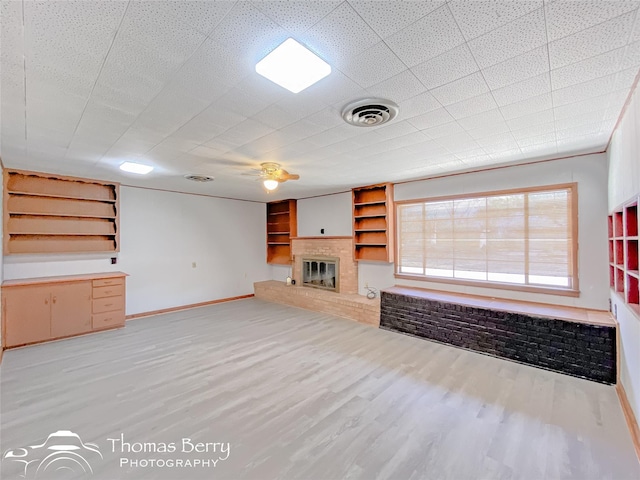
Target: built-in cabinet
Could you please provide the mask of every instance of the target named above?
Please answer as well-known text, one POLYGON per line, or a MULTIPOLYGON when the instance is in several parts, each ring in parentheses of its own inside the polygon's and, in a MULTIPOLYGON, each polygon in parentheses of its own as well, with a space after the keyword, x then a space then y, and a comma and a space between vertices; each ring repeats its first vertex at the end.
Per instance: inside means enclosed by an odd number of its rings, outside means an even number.
POLYGON ((388 183, 352 189, 353 206, 354 259, 358 261, 370 261, 393 262, 393 184, 388 183))
POLYGON ((119 250, 118 208, 119 202, 119 184, 102 182, 86 179, 56 176, 51 174, 10 170, 5 170, 4 175, 4 254, 21 254, 95 252, 115 252, 119 250))
POLYGON ((291 238, 297 237, 297 200, 290 199, 281 201, 267 203, 267 263, 272 264, 290 265, 292 261, 291 246, 291 238))
POLYGON ((100 274, 13 280, 2 283, 3 314, 5 347, 14 347, 116 327, 124 326, 125 316, 125 274, 121 272, 100 274))
POLYGON ((621 296, 633 311, 640 315, 640 281, 638 258, 638 211, 639 199, 635 198, 614 211, 608 218, 608 236, 610 283, 611 288, 621 296))

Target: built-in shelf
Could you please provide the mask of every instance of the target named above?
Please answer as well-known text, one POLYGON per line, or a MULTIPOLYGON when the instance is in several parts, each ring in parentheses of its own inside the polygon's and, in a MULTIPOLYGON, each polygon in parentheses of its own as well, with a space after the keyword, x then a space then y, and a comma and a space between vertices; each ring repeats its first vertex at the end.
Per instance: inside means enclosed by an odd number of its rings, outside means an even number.
POLYGON ((634 198, 614 211, 608 218, 608 230, 609 238, 608 243, 610 268, 610 287, 621 296, 634 312, 640 312, 640 285, 639 262, 638 213, 638 198, 634 198))
POLYGON ((354 258, 358 261, 370 261, 393 262, 393 184, 381 184, 364 187, 356 188, 352 190, 354 250, 354 258))
POLYGON ((266 207, 267 211, 267 263, 272 264, 290 265, 292 261, 291 250, 291 237, 297 236, 297 205, 296 200, 285 200, 281 201, 268 203, 266 207))
POLYGON ((119 184, 88 179, 58 176, 51 174, 13 170, 4 170, 4 254, 12 254, 115 252, 119 250, 119 184))

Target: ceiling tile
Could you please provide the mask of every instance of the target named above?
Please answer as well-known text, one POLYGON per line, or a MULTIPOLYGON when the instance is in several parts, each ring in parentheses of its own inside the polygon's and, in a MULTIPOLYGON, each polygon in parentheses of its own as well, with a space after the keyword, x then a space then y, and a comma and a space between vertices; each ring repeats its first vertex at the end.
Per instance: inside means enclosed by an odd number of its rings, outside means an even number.
POLYGON ((24 27, 25 55, 27 60, 42 64, 55 64, 72 69, 80 69, 88 75, 97 75, 106 54, 127 6, 125 3, 116 1, 92 2, 74 1, 64 2, 24 2, 24 27))
POLYGON ((610 93, 599 97, 595 97, 585 100, 565 105, 555 107, 554 112, 555 118, 559 119, 592 112, 604 111, 614 97, 615 93, 610 93))
POLYGON ((512 130, 512 132, 521 129, 525 129, 544 124, 548 125, 551 124, 551 129, 553 129, 553 123, 555 118, 553 110, 550 109, 519 117, 506 120, 506 122, 512 130))
POLYGON ((289 32, 296 35, 301 35, 342 3, 342 0, 329 0, 315 1, 311 0, 297 1, 278 1, 261 0, 253 2, 254 6, 264 13, 280 26, 289 32))
POLYGON ((389 46, 407 66, 414 66, 450 50, 464 42, 464 38, 448 8, 443 6, 400 31, 389 37, 385 40, 389 46))
POLYGON ((595 25, 618 16, 638 9, 638 3, 636 0, 630 1, 621 0, 613 1, 591 0, 582 0, 580 1, 572 1, 554 2, 545 6, 547 29, 549 41, 556 40, 568 36, 595 25))
POLYGON ((431 140, 436 140, 440 138, 446 137, 450 137, 454 135, 467 135, 463 127, 457 122, 453 121, 448 123, 425 129, 420 131, 431 140))
POLYGON ((252 70, 257 62, 287 39, 289 33, 282 28, 248 2, 236 2, 234 6, 209 35, 210 40, 224 47, 227 52, 239 58, 248 70, 252 70))
POLYGON ((591 80, 617 72, 621 63, 627 47, 622 47, 563 67, 551 70, 551 81, 554 89, 559 89, 591 80))
POLYGON ((466 76, 474 72, 478 71, 478 67, 467 45, 463 44, 439 56, 422 63, 416 66, 411 69, 416 76, 427 89, 432 89, 443 85, 466 76))
POLYGON ((426 129, 447 123, 453 122, 454 118, 443 108, 439 108, 428 113, 411 118, 407 121, 420 130, 426 129))
POLYGON ((482 138, 489 137, 494 135, 510 133, 510 129, 504 120, 497 120, 493 123, 487 123, 483 125, 476 127, 472 129, 466 129, 467 133, 473 138, 477 140, 482 138))
MULTIPOLYGON (((186 60, 206 39, 206 35, 198 31, 174 16, 163 14, 163 6, 161 2, 132 1, 129 5, 115 42, 126 42, 130 41, 137 42, 145 46, 148 51, 157 51, 159 55, 167 57, 168 61, 180 64, 186 60)), ((86 2, 90 3, 100 3, 98 2, 86 2)))
POLYGON ((547 48, 545 45, 487 68, 482 69, 482 73, 488 85, 492 89, 496 89, 531 78, 549 71, 549 62, 547 48))
POLYGON ((640 66, 640 41, 636 41, 636 42, 629 44, 626 48, 623 61, 621 66, 625 69, 627 68, 640 66))
POLYGON ((308 47, 331 65, 345 63, 346 59, 364 51, 379 42, 380 38, 352 8, 347 2, 343 2, 315 25, 305 32, 303 41, 308 47))
POLYGON ((456 20, 467 40, 475 38, 483 34, 502 26, 543 6, 542 0, 523 0, 515 1, 493 0, 477 0, 473 1, 457 0, 449 1, 449 6, 456 20))
POLYGON ((400 111, 399 114, 402 118, 410 118, 441 108, 441 104, 428 92, 425 92, 398 103, 400 111))
POLYGON ((483 68, 493 65, 541 46, 547 42, 544 21, 544 13, 542 7, 508 24, 470 41, 469 45, 479 66, 483 68))
POLYGON ((545 133, 545 134, 528 137, 522 137, 517 140, 518 145, 522 148, 527 147, 531 147, 537 145, 551 144, 555 144, 556 139, 555 132, 551 133, 545 133))
POLYGON ((590 112, 579 115, 563 118, 557 119, 555 123, 557 131, 566 130, 581 125, 596 124, 601 125, 603 118, 603 114, 601 110, 596 112, 590 112))
POLYGON ((550 74, 546 73, 509 86, 492 91, 494 98, 500 107, 511 104, 536 96, 551 92, 551 87, 549 75, 550 74))
POLYGON ((207 35, 212 31, 231 9, 236 1, 215 0, 217 1, 199 0, 191 0, 187 1, 175 0, 155 0, 159 7, 163 9, 168 13, 201 32, 207 35))
POLYGON ((405 66, 389 48, 385 43, 381 41, 372 47, 359 54, 349 58, 346 63, 340 66, 341 70, 354 81, 364 88, 377 84, 405 70, 405 66), (381 63, 385 68, 380 68, 381 63))
POLYGON ((367 90, 371 95, 393 101, 397 103, 415 96, 424 91, 424 87, 410 70, 406 70, 382 82, 367 88, 367 90))
POLYGON ((500 111, 505 119, 511 119, 535 113, 541 111, 553 108, 552 93, 546 93, 534 97, 530 97, 524 100, 500 107, 500 111))
POLYGON ((502 115, 498 109, 494 109, 460 119, 459 118, 458 122, 465 130, 469 130, 481 127, 482 126, 491 126, 500 123, 504 121, 502 115))
POLYGON ((633 85, 639 74, 638 67, 634 67, 621 71, 617 74, 615 83, 614 90, 624 90, 629 91, 633 85))
POLYGON ((456 119, 460 119, 492 110, 497 109, 497 105, 491 93, 487 93, 453 104, 448 105, 445 107, 450 114, 456 119))
POLYGON ((468 76, 450 83, 441 87, 431 90, 432 95, 443 105, 448 105, 488 92, 489 88, 480 72, 477 72, 468 76))
POLYGON ((551 68, 556 69, 603 53, 624 46, 631 31, 636 12, 630 12, 572 35, 550 43, 549 48, 551 68))
POLYGON ((385 38, 407 27, 428 14, 444 5, 446 1, 427 1, 395 2, 349 0, 349 2, 358 13, 380 37, 385 38))
POLYGON ((355 100, 369 96, 368 92, 344 74, 337 70, 333 70, 332 73, 315 84, 295 95, 301 98, 307 98, 320 99, 327 105, 333 106, 340 110, 346 104, 355 100))
POLYGON ((615 85, 617 74, 612 74, 606 76, 561 89, 553 91, 553 102, 556 107, 603 95, 615 90, 615 85))

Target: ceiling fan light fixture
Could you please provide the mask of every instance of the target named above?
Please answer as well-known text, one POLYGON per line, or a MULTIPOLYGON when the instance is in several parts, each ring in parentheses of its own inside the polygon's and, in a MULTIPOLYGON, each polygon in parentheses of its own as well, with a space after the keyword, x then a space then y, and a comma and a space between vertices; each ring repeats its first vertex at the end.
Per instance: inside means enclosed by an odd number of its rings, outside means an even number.
POLYGON ((314 84, 331 73, 331 66, 312 52, 292 38, 289 38, 257 63, 255 68, 257 73, 293 93, 297 93, 314 84))
POLYGON ((278 187, 279 183, 277 180, 271 179, 265 179, 263 182, 264 187, 269 191, 273 191, 274 190, 278 187))

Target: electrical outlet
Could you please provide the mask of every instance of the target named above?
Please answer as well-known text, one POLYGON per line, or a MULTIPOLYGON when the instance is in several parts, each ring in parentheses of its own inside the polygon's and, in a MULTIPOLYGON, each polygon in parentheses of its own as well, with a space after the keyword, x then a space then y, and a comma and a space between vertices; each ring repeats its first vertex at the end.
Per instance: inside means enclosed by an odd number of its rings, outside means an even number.
POLYGON ((368 289, 369 287, 368 282, 365 282, 365 288, 368 289))

